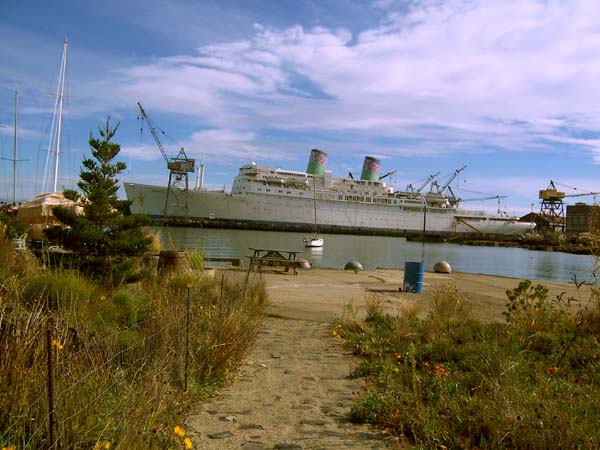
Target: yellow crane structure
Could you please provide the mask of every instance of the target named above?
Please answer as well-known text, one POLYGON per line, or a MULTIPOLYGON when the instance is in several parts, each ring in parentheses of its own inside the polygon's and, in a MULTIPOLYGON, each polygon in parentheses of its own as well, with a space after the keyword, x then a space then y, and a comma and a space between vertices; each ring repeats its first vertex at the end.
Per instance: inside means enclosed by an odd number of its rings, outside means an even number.
MULTIPOLYGON (((587 192, 583 193, 567 194, 563 191, 559 191, 556 186, 556 184, 561 184, 550 179, 550 183, 547 188, 539 191, 539 198, 541 201, 540 215, 545 216, 548 220, 550 228, 556 231, 565 232, 564 199, 570 197, 577 197, 595 195, 600 195, 600 192, 587 192)), ((578 189, 570 187, 572 189, 578 189)))

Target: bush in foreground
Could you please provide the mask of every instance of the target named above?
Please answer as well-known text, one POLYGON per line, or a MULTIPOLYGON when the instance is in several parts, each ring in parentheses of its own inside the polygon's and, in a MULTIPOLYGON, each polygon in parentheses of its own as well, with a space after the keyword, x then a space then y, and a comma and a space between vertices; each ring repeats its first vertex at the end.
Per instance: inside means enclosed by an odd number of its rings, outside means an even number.
POLYGON ((54 382, 58 448, 101 448, 109 442, 110 448, 181 449, 183 438, 174 433, 174 427, 195 401, 209 394, 240 361, 257 333, 266 300, 263 284, 254 282, 249 285, 244 299, 240 297, 243 279, 240 274, 231 272, 222 278, 198 278, 188 273, 159 279, 150 277, 139 283, 111 290, 72 272, 46 272, 27 279, 3 266, 0 272, 0 413, 0 447, 15 445, 20 449, 48 448, 47 361, 46 331, 52 329, 51 353, 55 361, 54 382))
POLYGON ((429 314, 423 321, 413 315, 393 316, 385 314, 377 304, 371 304, 367 318, 362 324, 350 318, 338 324, 337 332, 354 348, 355 353, 364 357, 364 362, 352 375, 368 377, 369 387, 352 409, 353 420, 376 423, 388 428, 419 448, 491 448, 597 448, 600 444, 600 409, 597 402, 600 392, 600 335, 598 301, 590 307, 572 309, 576 299, 549 300, 543 288, 524 282, 508 294, 507 323, 482 323, 474 319, 471 301, 451 285, 435 292, 429 314))

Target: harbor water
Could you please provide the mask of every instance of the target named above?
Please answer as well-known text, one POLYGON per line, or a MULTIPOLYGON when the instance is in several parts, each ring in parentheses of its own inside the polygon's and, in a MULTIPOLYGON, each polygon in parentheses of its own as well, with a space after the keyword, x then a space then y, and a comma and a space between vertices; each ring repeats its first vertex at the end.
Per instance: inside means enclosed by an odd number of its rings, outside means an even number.
POLYGON ((548 281, 569 282, 576 276, 578 281, 596 281, 592 275, 597 260, 593 256, 529 250, 518 248, 472 246, 447 243, 430 243, 408 242, 404 238, 390 237, 343 235, 324 235, 324 248, 304 248, 302 241, 304 235, 300 233, 170 227, 152 227, 159 235, 163 247, 202 249, 206 257, 239 258, 247 262, 253 248, 277 249, 299 251, 298 257, 306 259, 315 267, 343 269, 346 263, 353 260, 359 261, 365 269, 386 268, 404 269, 406 261, 423 261, 425 271, 431 271, 436 261, 447 261, 455 271, 548 281))

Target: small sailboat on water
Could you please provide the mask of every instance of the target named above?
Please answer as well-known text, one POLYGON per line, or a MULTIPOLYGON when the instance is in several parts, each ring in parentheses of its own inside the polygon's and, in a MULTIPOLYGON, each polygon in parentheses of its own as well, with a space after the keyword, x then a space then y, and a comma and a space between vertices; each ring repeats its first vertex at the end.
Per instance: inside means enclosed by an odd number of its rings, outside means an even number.
POLYGON ((316 199, 317 195, 315 178, 313 174, 313 198, 314 220, 314 235, 304 237, 303 240, 304 246, 310 248, 322 248, 324 244, 323 237, 318 235, 317 209, 316 199))

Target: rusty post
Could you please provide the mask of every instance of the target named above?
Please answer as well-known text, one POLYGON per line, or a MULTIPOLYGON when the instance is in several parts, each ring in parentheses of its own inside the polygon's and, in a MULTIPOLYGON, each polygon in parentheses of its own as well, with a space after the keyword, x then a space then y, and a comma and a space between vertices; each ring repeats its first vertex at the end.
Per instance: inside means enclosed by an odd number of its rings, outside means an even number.
POLYGON ((222 274, 220 290, 220 298, 219 303, 222 304, 224 300, 224 274, 222 274))
POLYGON ((188 284, 187 289, 187 297, 186 320, 186 329, 185 352, 185 358, 184 381, 184 390, 187 391, 188 385, 188 379, 189 357, 189 345, 190 323, 190 312, 191 306, 190 291, 190 287, 188 284))
POLYGON ((52 343, 53 339, 52 332, 53 323, 51 318, 48 322, 48 327, 46 335, 47 353, 47 378, 48 400, 49 435, 49 450, 56 449, 56 426, 54 404, 54 374, 53 347, 52 343))

